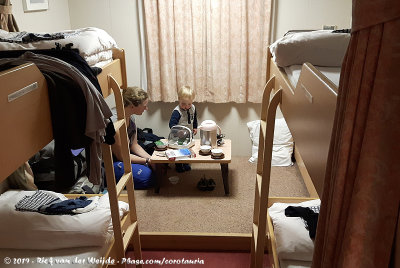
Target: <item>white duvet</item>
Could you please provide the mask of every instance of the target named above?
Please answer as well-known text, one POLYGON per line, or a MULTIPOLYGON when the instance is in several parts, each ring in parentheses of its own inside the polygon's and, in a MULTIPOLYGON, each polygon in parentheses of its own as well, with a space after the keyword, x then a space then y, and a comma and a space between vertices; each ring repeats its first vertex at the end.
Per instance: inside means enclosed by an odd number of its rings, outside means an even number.
MULTIPOLYGON (((92 66, 101 61, 106 61, 112 59, 111 49, 117 47, 115 40, 105 31, 101 29, 93 27, 88 27, 75 30, 69 30, 61 32, 68 38, 53 40, 44 40, 27 43, 20 43, 0 42, 0 50, 21 50, 28 49, 26 50, 39 49, 48 49, 55 48, 55 43, 59 43, 63 46, 70 43, 73 43, 72 48, 77 48, 81 56, 92 66)), ((18 32, 8 32, 0 29, 0 38, 7 39, 12 39, 20 33, 18 32)))
MULTIPOLYGON (((0 195, 0 248, 19 249, 44 249, 48 250, 65 248, 95 246, 101 246, 108 242, 112 233, 112 225, 108 194, 101 196, 96 207, 89 212, 75 215, 46 215, 35 212, 23 212, 15 210, 15 204, 25 196, 33 195, 34 191, 30 191, 10 190, 0 195)), ((120 217, 129 210, 129 206, 126 202, 119 201, 120 217)), ((66 199, 62 194, 52 193, 57 195, 62 199, 66 199)))

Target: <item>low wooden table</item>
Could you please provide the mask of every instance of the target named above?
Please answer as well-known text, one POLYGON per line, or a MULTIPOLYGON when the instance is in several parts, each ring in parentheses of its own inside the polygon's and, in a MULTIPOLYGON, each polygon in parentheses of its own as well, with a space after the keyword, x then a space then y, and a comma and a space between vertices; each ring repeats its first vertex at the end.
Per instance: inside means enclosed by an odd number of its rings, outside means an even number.
POLYGON ((160 184, 161 180, 166 177, 167 169, 165 164, 172 163, 185 163, 192 164, 201 163, 220 164, 225 193, 227 195, 229 194, 228 171, 228 165, 231 161, 231 139, 224 139, 225 143, 221 146, 218 146, 218 148, 222 149, 224 153, 224 159, 214 159, 209 155, 205 156, 199 154, 200 140, 196 138, 195 145, 191 148, 196 154, 195 158, 182 159, 177 161, 169 160, 164 156, 159 156, 160 151, 154 151, 151 157, 151 162, 156 164, 156 174, 157 180, 155 188, 155 192, 159 194, 160 184))

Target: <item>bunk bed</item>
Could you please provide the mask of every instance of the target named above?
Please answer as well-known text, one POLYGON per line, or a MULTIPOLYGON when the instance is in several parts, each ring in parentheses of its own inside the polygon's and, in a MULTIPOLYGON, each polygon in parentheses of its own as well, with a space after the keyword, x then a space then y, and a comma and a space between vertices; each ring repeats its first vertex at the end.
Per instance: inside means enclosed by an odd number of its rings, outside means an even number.
POLYGON ((285 36, 272 44, 268 50, 268 75, 268 80, 274 76, 274 90, 282 89, 282 103, 280 107, 294 139, 295 148, 294 155, 308 191, 311 197, 317 197, 323 186, 321 182, 324 176, 331 135, 339 81, 341 63, 345 54, 350 36, 347 32, 332 33, 331 31, 311 31, 290 33, 290 30, 285 36), (326 89, 320 89, 322 83, 326 89))
MULTIPOLYGON (((26 237, 20 240, 21 236, 15 228, 19 226, 5 226, 4 216, 0 222, 0 228, 10 233, 8 242, 2 239, 1 257, 12 264, 27 265, 33 267, 45 264, 69 267, 73 264, 78 264, 82 267, 106 267, 111 264, 120 267, 125 267, 123 261, 128 245, 133 246, 135 258, 141 259, 141 247, 136 212, 133 180, 130 168, 126 170, 120 181, 116 185, 112 160, 111 145, 102 142, 101 146, 107 182, 108 194, 87 195, 88 199, 99 195, 98 203, 101 210, 96 211, 99 218, 93 218, 91 212, 81 214, 85 219, 73 216, 65 215, 63 219, 56 219, 54 215, 44 215, 34 212, 16 212, 14 207, 6 197, 33 195, 33 191, 29 192, 10 190, 0 195, 3 208, 2 215, 19 213, 28 224, 24 227, 28 230, 41 230, 42 235, 48 230, 53 237, 43 237, 33 242, 26 237), (100 226, 101 235, 91 235, 92 228, 97 230, 97 221, 101 218, 108 224, 100 226), (36 214, 43 222, 38 224, 29 218, 28 214, 36 214), (66 223, 82 227, 84 230, 69 228, 66 223), (120 194, 126 186, 127 194, 120 194), (84 240, 89 237, 97 241, 84 240), (8 243, 13 246, 7 249, 8 243), (34 227, 30 229, 30 222, 34 227)), ((0 72, 1 96, 2 125, 4 130, 0 135, 2 140, 0 182, 5 180, 10 174, 53 139, 53 134, 49 100, 48 85, 44 76, 36 65, 28 62, 5 70, 0 72)), ((117 110, 117 121, 113 123, 115 130, 120 130, 121 135, 126 137, 121 140, 125 166, 130 167, 129 151, 122 97, 120 88, 126 88, 127 84, 124 51, 116 47, 112 47, 112 60, 102 65, 102 71, 97 77, 104 96, 114 93, 117 110)), ((65 194, 66 198, 73 199, 83 195, 71 195, 65 194)), ((141 263, 136 266, 141 267, 141 263)))
POLYGON ((284 210, 288 206, 319 207, 324 181, 337 98, 337 86, 314 66, 307 62, 303 62, 297 83, 293 85, 283 67, 279 67, 275 57, 268 53, 268 75, 269 79, 264 89, 262 105, 261 120, 254 206, 252 240, 251 246, 252 258, 251 267, 262 267, 265 245, 268 250, 272 267, 311 267, 313 244, 300 218, 294 220, 300 222, 300 227, 291 225, 292 219, 287 220, 284 210), (305 184, 309 192, 309 197, 269 197, 270 169, 275 116, 278 105, 280 107, 292 134, 295 144, 295 157, 305 184), (303 234, 299 240, 295 239, 299 233, 303 234), (292 229, 291 233, 287 228, 292 229))

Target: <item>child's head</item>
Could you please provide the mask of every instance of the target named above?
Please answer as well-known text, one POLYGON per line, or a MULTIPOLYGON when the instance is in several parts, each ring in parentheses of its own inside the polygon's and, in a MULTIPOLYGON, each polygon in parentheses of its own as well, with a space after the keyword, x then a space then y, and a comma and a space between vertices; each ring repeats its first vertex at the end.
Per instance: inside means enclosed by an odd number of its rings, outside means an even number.
POLYGON ((179 107, 184 110, 189 110, 192 105, 192 103, 195 97, 195 92, 188 86, 182 86, 178 91, 178 95, 179 107))

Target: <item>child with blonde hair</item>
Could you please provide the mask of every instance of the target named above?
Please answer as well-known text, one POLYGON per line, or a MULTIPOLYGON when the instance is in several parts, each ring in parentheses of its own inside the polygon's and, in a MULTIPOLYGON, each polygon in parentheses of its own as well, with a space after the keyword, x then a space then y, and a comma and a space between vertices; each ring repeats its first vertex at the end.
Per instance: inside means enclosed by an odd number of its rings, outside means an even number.
MULTIPOLYGON (((194 136, 197 134, 197 125, 198 127, 197 119, 197 115, 195 106, 193 105, 193 101, 195 97, 195 93, 193 89, 188 86, 182 86, 178 91, 178 100, 179 104, 174 109, 171 116, 169 123, 169 127, 171 128, 176 125, 180 125, 185 126, 192 130, 194 136)), ((175 164, 177 172, 182 172, 191 170, 190 165, 186 164, 175 164)))

